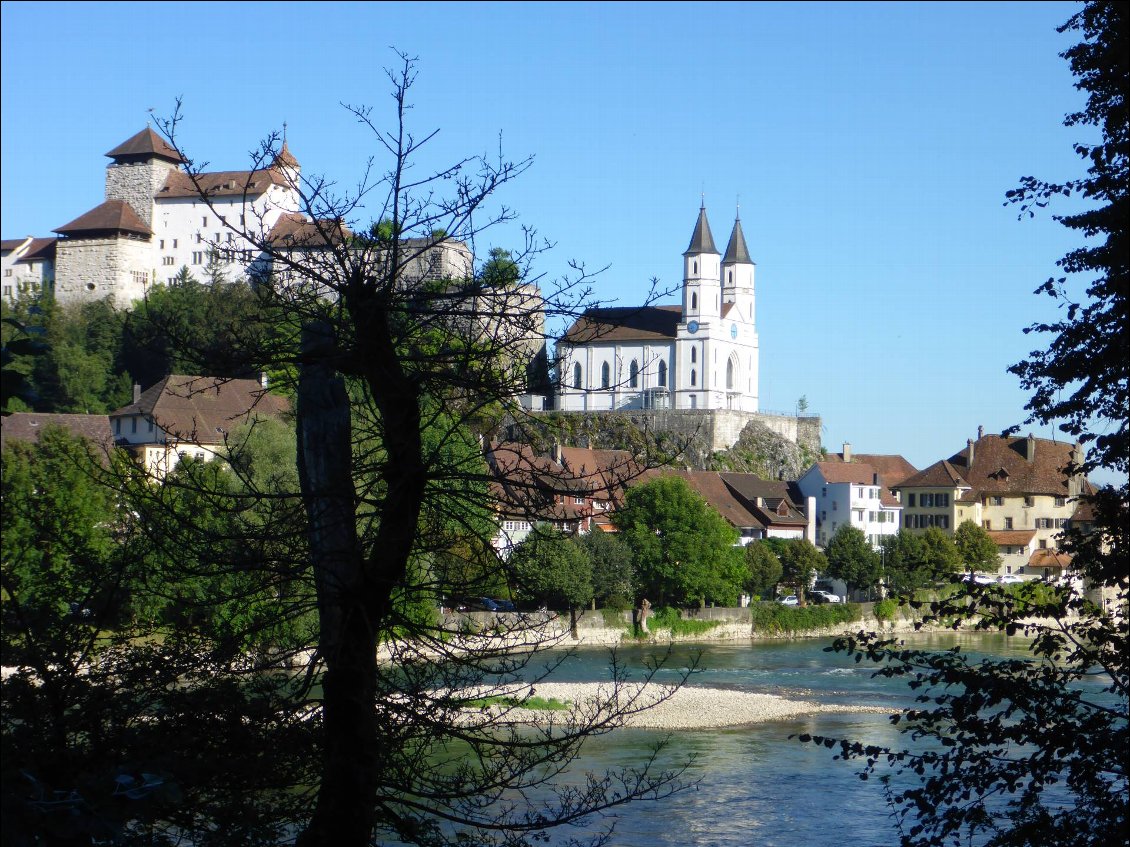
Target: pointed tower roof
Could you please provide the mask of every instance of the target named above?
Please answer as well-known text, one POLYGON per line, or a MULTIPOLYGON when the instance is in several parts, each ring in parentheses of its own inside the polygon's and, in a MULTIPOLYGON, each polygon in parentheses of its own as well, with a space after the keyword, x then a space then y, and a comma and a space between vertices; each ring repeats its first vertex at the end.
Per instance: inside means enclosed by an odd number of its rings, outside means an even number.
POLYGON ((151 236, 153 231, 138 216, 129 204, 121 200, 108 200, 72 221, 52 231, 65 236, 79 236, 83 234, 111 232, 123 232, 151 236))
POLYGON ((272 167, 279 168, 285 168, 300 169, 300 165, 298 161, 289 150, 287 143, 284 141, 282 147, 272 163, 272 167))
POLYGON ((180 154, 148 126, 104 155, 117 161, 143 159, 156 157, 180 164, 184 161, 180 154))
POLYGON ((707 253, 718 254, 712 235, 706 214, 704 203, 700 208, 699 215, 691 241, 684 255, 707 253))
POLYGON ((725 255, 722 261, 726 264, 734 263, 753 264, 746 243, 740 221, 740 217, 736 217, 725 255))

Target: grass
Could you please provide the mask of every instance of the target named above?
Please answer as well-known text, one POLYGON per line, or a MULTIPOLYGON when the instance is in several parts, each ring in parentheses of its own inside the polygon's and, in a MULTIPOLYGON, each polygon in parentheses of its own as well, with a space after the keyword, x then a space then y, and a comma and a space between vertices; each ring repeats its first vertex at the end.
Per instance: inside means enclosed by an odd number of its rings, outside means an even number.
MULTIPOLYGON (((658 630, 668 630, 672 636, 691 636, 700 635, 710 631, 721 625, 723 621, 690 619, 683 618, 680 610, 669 607, 663 607, 658 609, 653 609, 647 620, 648 631, 653 634, 658 630)), ((648 634, 631 632, 632 636, 638 638, 646 638, 648 634)))
POLYGON ((779 634, 794 633, 829 628, 841 624, 862 620, 861 607, 856 603, 812 605, 804 607, 788 606, 771 602, 757 604, 750 607, 753 630, 760 633, 779 634))
POLYGON ((522 708, 541 711, 563 711, 570 709, 570 703, 556 698, 545 698, 538 696, 533 696, 525 700, 519 698, 504 696, 491 696, 467 701, 464 707, 471 708, 485 708, 497 705, 522 708))

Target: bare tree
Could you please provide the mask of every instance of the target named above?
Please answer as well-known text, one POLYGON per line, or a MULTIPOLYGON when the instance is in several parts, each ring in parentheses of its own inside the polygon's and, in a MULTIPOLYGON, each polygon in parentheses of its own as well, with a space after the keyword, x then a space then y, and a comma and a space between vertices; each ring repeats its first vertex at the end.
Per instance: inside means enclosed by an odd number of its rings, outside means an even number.
MULTIPOLYGON (((389 73, 396 112, 391 131, 382 128, 367 108, 345 107, 368 129, 391 163, 386 172, 369 163, 357 187, 348 192, 287 167, 276 135, 262 143, 249 173, 282 168, 297 203, 273 220, 250 214, 224 224, 257 255, 252 270, 270 330, 253 332, 243 355, 248 366, 290 376, 296 404, 298 491, 306 515, 300 544, 316 594, 319 640, 308 676, 323 692, 308 717, 323 746, 313 809, 298 839, 299 845, 367 845, 386 837, 412 843, 520 843, 554 825, 572 823, 632 799, 664 797, 679 786, 679 771, 657 770, 654 758, 637 770, 589 778, 585 784, 548 796, 545 789, 572 763, 585 739, 616 728, 656 696, 643 696, 614 659, 607 696, 598 703, 575 704, 567 718, 538 729, 521 723, 510 707, 468 714, 466 706, 489 692, 521 705, 558 660, 542 654, 558 640, 538 618, 499 619, 492 632, 469 635, 434 613, 438 598, 506 575, 489 542, 496 528, 490 467, 483 458, 482 439, 506 420, 521 416, 529 362, 544 349, 546 319, 577 314, 591 302, 591 277, 581 265, 549 295, 528 277, 531 262, 546 245, 531 230, 513 260, 520 278, 475 273, 469 261, 485 230, 513 218, 509 208, 492 206, 497 191, 524 172, 531 162, 473 157, 418 177, 413 162, 435 132, 417 139, 405 123, 416 62, 401 54, 399 69, 389 73)), ((178 145, 179 109, 162 127, 204 203, 213 203, 203 172, 178 145)), ((287 493, 250 488, 249 498, 283 498, 287 493)))

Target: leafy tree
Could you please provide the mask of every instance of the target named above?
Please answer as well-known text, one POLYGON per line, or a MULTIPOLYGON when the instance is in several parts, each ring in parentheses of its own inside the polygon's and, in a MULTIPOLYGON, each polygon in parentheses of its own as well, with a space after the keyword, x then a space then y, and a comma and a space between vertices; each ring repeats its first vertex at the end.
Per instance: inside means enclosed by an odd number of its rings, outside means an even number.
POLYGON ((589 603, 593 599, 592 562, 572 536, 543 527, 539 527, 511 553, 510 564, 520 595, 549 608, 573 610, 589 603))
POLYGON ((800 606, 807 605, 804 594, 818 573, 827 569, 827 558, 807 539, 787 539, 780 556, 782 567, 782 583, 792 588, 796 594, 800 606))
MULTIPOLYGON (((301 736, 278 760, 239 784, 241 800, 263 794, 268 812, 228 832, 238 804, 198 803, 196 817, 166 817, 163 833, 238 844, 267 839, 287 827, 301 845, 365 845, 384 840, 421 844, 519 844, 543 839, 548 827, 575 822, 634 798, 661 798, 679 786, 677 771, 594 775, 583 791, 546 788, 574 760, 586 739, 619 726, 640 707, 618 689, 624 677, 617 669, 607 700, 586 706, 547 732, 531 732, 506 713, 466 712, 485 687, 513 694, 538 679, 538 658, 553 643, 524 623, 469 640, 457 624, 419 610, 464 586, 453 560, 467 555, 464 572, 481 583, 486 566, 504 574, 503 563, 489 560, 495 480, 478 447, 480 434, 494 432, 506 416, 522 417, 527 343, 542 336, 546 316, 574 316, 588 277, 582 269, 555 294, 544 295, 531 286, 495 286, 478 272, 465 279, 419 278, 414 269, 455 240, 473 245, 485 226, 511 219, 507 209, 492 207, 493 195, 529 164, 479 159, 460 161, 429 176, 411 168, 430 136, 414 137, 404 122, 415 64, 406 58, 392 78, 396 117, 391 130, 378 125, 367 108, 350 109, 390 156, 389 169, 347 198, 307 173, 295 188, 310 240, 280 244, 252 219, 224 224, 270 261, 271 269, 234 302, 186 285, 157 290, 134 315, 132 362, 158 338, 169 338, 164 360, 196 373, 228 376, 265 370, 295 401, 297 485, 290 491, 271 490, 254 469, 234 458, 230 479, 209 464, 190 462, 163 487, 125 486, 135 500, 165 569, 152 580, 182 608, 201 609, 169 624, 184 637, 164 640, 175 675, 163 674, 163 690, 188 691, 205 703, 199 713, 229 728, 231 750, 276 752, 289 731, 301 736), (318 618, 314 657, 297 680, 288 665, 299 656, 286 641, 247 639, 270 622, 263 598, 270 592, 311 601, 318 618), (230 591, 252 608, 246 619, 224 601, 230 591), (377 224, 356 220, 363 207, 380 209, 377 224), (534 790, 542 797, 535 809, 513 801, 534 790), (193 343, 208 326, 207 345, 193 343), (187 521, 193 509, 209 518, 187 521)), ((251 166, 267 168, 279 150, 270 137, 251 166)), ((180 707, 174 717, 203 732, 194 713, 180 707)), ((178 114, 163 126, 176 148, 178 114)), ((526 269, 531 248, 511 258, 526 269)), ((186 752, 166 744, 170 761, 186 752)))
POLYGON ((636 584, 635 569, 630 550, 618 534, 594 530, 580 537, 578 543, 590 559, 592 570, 593 592, 595 599, 605 607, 620 610, 631 609, 636 595, 636 584))
POLYGON ((929 527, 921 534, 922 550, 921 568, 924 576, 931 583, 951 579, 962 570, 962 559, 953 539, 943 530, 938 527, 929 527))
POLYGON ((647 483, 629 488, 623 505, 613 516, 613 520, 634 555, 641 594, 659 608, 670 603, 693 604, 712 600, 725 603, 727 598, 736 597, 744 579, 730 552, 737 539, 737 532, 678 476, 664 476, 647 483))
POLYGON ((967 569, 995 573, 1000 567, 1001 559, 997 546, 983 528, 971 520, 966 520, 957 527, 954 534, 954 543, 963 562, 967 569))
POLYGON ((880 540, 885 583, 890 594, 902 596, 911 596, 915 591, 932 585, 934 580, 932 572, 927 569, 926 553, 921 536, 913 532, 901 530, 894 535, 886 536, 880 540))
POLYGON ((828 562, 827 573, 835 578, 843 580, 850 589, 866 589, 874 587, 881 577, 881 558, 868 542, 864 533, 849 524, 842 524, 830 540, 824 552, 828 562))
MULTIPOLYGON (((1092 514, 1060 539, 1077 577, 1089 579, 1090 598, 1073 588, 1026 583, 1016 595, 994 586, 972 586, 953 599, 933 604, 926 621, 954 620, 1030 638, 1031 659, 976 660, 956 650, 937 655, 861 634, 836 646, 881 663, 880 674, 909 680, 919 705, 892 718, 918 742, 911 751, 840 741, 840 756, 865 760, 865 776, 884 768, 910 781, 887 786, 907 847, 973 843, 1002 847, 1037 845, 1104 845, 1124 841, 1130 817, 1130 785, 1123 755, 1130 743, 1130 648, 1125 616, 1130 579, 1127 575, 1128 419, 1127 221, 1130 192, 1130 126, 1124 109, 1130 82, 1128 13, 1124 4, 1091 0, 1059 29, 1081 33, 1082 40, 1064 53, 1088 101, 1084 110, 1067 116, 1066 125, 1097 126, 1103 140, 1074 146, 1088 165, 1088 177, 1056 185, 1028 177, 1008 198, 1029 213, 1055 196, 1076 194, 1091 201, 1086 211, 1059 219, 1093 240, 1058 263, 1069 275, 1082 274, 1087 290, 1080 301, 1068 293, 1068 278, 1050 280, 1038 289, 1067 305, 1061 320, 1028 328, 1053 336, 1049 346, 1010 368, 1033 393, 1029 420, 1053 423, 1093 448, 1089 457, 1076 455, 1066 472, 1109 468, 1123 481, 1080 497, 1092 514)), ((833 739, 810 738, 832 746, 833 739)))
POLYGON ((781 581, 783 574, 781 560, 771 547, 763 541, 755 541, 744 547, 745 562, 749 572, 748 581, 744 587, 753 594, 765 597, 771 597, 777 584, 781 581))

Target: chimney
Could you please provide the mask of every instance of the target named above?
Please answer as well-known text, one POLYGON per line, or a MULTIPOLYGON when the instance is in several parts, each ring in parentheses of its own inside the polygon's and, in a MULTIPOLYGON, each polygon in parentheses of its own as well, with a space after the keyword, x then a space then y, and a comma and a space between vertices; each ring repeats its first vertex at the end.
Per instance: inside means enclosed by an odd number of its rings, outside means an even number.
POLYGON ((973 467, 975 452, 975 445, 973 439, 967 439, 967 469, 971 469, 973 467))
POLYGON ((982 424, 978 426, 977 436, 978 440, 984 437, 984 428, 982 424))
POLYGON ((852 454, 851 449, 851 444, 844 441, 842 454, 844 463, 850 463, 852 454))
POLYGON ((141 391, 141 386, 135 382, 132 387, 132 402, 135 404, 140 401, 141 391))
POLYGON ((268 388, 269 380, 267 372, 263 371, 264 372, 260 372, 259 378, 259 382, 262 389, 265 390, 268 388))
POLYGON ((553 448, 553 459, 556 464, 562 465, 562 451, 560 443, 555 441, 553 448))
POLYGON ((1027 440, 1026 457, 1028 462, 1033 462, 1034 460, 1036 445, 1036 441, 1032 433, 1028 433, 1027 440))

